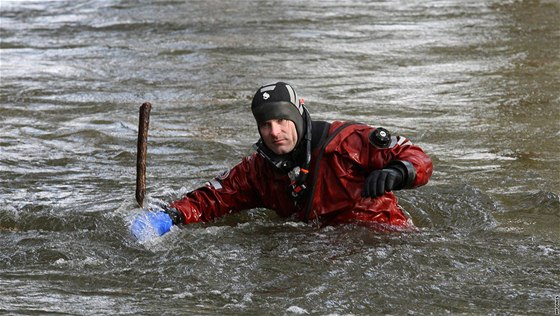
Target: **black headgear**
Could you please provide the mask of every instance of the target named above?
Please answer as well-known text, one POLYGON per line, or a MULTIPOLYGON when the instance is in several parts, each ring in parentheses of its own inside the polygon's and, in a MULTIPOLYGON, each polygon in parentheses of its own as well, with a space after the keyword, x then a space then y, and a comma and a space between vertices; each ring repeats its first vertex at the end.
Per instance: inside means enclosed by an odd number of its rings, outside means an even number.
POLYGON ((260 87, 254 95, 251 108, 258 125, 272 119, 287 119, 294 122, 298 136, 298 145, 301 141, 305 133, 304 109, 295 91, 289 84, 282 82, 277 82, 260 87))

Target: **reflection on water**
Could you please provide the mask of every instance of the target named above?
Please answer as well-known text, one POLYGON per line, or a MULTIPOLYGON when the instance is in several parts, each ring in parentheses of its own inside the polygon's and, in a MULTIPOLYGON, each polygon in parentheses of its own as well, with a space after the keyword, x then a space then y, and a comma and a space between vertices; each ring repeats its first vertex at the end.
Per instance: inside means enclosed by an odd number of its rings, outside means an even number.
POLYGON ((553 313, 560 272, 555 263, 560 254, 559 107, 559 4, 554 1, 426 1, 356 2, 292 1, 289 5, 263 1, 127 2, 58 1, 54 2, 2 1, 0 5, 0 254, 0 310, 5 313, 138 314, 172 313, 219 314, 444 314, 553 313), (253 210, 204 225, 191 225, 144 245, 133 240, 126 227, 134 211, 135 151, 138 106, 147 100, 153 104, 149 143, 148 192, 152 201, 174 199, 238 162, 258 136, 248 105, 255 88, 274 79, 292 82, 316 119, 361 121, 405 135, 426 150, 434 160, 435 172, 429 185, 418 190, 398 192, 402 204, 411 214, 419 230, 413 233, 381 234, 355 226, 320 229, 279 219, 268 210, 253 210))

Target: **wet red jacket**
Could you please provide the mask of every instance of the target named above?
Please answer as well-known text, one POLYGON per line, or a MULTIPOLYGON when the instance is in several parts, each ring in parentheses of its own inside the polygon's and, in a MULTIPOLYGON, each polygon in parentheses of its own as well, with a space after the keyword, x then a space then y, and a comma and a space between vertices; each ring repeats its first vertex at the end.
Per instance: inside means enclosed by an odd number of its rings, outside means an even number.
MULTIPOLYGON (((326 145, 317 173, 315 168, 321 147, 314 149, 306 183, 310 192, 306 199, 296 204, 289 194, 288 188, 291 182, 288 175, 280 172, 258 153, 246 157, 238 164, 226 173, 209 182, 205 186, 190 192, 181 199, 169 204, 184 214, 184 223, 206 222, 230 213, 260 207, 274 210, 280 217, 296 216, 303 221, 316 221, 324 225, 357 221, 404 227, 411 224, 398 205, 394 194, 390 191, 377 198, 363 198, 362 194, 366 177, 374 170, 383 168, 396 161, 404 162, 408 169, 409 180, 404 188, 413 188, 426 184, 432 173, 432 163, 429 157, 419 148, 403 137, 393 137, 389 148, 380 148, 372 143, 369 137, 374 128, 366 125, 357 124, 345 127, 326 145), (311 185, 316 176, 314 191, 311 185)), ((329 128, 329 135, 344 123, 335 121, 329 128)))

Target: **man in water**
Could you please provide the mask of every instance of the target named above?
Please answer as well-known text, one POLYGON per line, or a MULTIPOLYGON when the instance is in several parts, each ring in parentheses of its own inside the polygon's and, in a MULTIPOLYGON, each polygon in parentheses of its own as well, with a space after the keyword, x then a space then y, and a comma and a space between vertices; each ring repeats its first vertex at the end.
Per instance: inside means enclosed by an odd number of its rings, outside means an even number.
POLYGON ((402 136, 391 136, 387 130, 356 123, 314 121, 290 84, 278 82, 260 87, 253 97, 251 109, 257 124, 260 138, 254 146, 256 152, 246 157, 230 170, 210 181, 204 186, 188 193, 182 198, 164 206, 163 210, 149 212, 133 221, 132 232, 140 240, 149 230, 163 236, 174 225, 181 225, 198 222, 208 222, 227 214, 259 207, 274 210, 281 217, 295 217, 305 222, 314 222, 324 226, 345 223, 367 223, 385 229, 412 227, 412 222, 407 218, 398 204, 393 191, 418 187, 426 184, 432 173, 432 160, 419 148, 402 136))

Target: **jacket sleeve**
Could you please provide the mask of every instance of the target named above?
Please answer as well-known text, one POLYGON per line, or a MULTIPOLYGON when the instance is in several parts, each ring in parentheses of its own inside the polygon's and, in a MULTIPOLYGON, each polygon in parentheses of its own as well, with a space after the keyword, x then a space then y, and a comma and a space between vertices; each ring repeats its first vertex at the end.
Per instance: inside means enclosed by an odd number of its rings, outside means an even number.
POLYGON ((428 182, 431 176, 433 167, 431 159, 427 156, 421 148, 415 145, 409 140, 401 136, 392 136, 390 142, 384 146, 376 145, 371 139, 371 135, 375 128, 364 125, 347 134, 343 142, 339 145, 341 150, 349 158, 362 167, 367 175, 374 170, 382 169, 388 167, 396 167, 405 173, 405 181, 401 188, 404 189, 413 188, 424 185, 428 182))
POLYGON ((258 171, 256 167, 255 158, 255 153, 253 155, 246 157, 238 164, 228 171, 208 182, 202 187, 188 193, 181 199, 170 203, 170 207, 175 208, 183 214, 183 224, 199 222, 207 222, 227 214, 256 207, 261 204, 260 196, 254 188, 254 180, 258 171))
POLYGON ((405 182, 401 188, 406 189, 413 188, 427 184, 432 174, 433 168, 431 159, 426 155, 422 149, 414 144, 404 137, 400 136, 395 136, 392 143, 395 142, 393 147, 380 151, 387 151, 383 154, 386 156, 385 160, 386 166, 394 166, 402 170, 405 175, 405 182))

